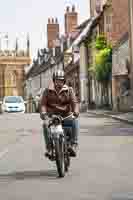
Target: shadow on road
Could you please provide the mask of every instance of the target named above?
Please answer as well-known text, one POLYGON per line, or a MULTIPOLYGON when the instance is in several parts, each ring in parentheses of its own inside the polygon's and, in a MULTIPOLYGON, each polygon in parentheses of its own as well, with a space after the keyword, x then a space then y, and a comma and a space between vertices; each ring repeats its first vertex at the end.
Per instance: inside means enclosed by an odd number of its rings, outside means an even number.
POLYGON ((0 174, 0 182, 7 179, 19 180, 32 179, 39 179, 37 178, 42 179, 57 179, 58 175, 56 170, 41 170, 39 171, 25 171, 15 172, 7 174, 0 174))

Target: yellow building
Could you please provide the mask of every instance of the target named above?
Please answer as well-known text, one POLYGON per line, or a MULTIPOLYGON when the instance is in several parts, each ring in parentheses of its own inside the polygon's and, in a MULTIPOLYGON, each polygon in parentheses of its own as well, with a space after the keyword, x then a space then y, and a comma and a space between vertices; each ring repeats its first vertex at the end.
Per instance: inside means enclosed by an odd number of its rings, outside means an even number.
POLYGON ((25 72, 25 67, 29 65, 30 65, 31 61, 30 54, 29 45, 29 41, 27 38, 27 48, 24 52, 24 50, 18 50, 18 46, 16 41, 16 49, 11 51, 12 50, 3 50, 5 51, 0 50, 0 99, 1 99, 5 96, 19 95, 24 96, 24 90, 25 72))

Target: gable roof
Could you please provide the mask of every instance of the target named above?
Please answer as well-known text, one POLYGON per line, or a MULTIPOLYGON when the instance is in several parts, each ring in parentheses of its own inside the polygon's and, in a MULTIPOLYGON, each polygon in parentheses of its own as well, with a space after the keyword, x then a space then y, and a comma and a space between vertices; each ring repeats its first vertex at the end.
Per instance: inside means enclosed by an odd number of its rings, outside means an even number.
POLYGON ((72 48, 75 46, 79 46, 82 41, 87 37, 88 37, 88 35, 90 31, 92 26, 98 17, 97 15, 97 17, 93 17, 86 21, 84 25, 86 25, 79 35, 78 36, 74 41, 71 46, 66 52, 67 53, 71 53, 72 52, 72 48))
POLYGON ((84 21, 78 26, 77 27, 76 29, 80 29, 80 30, 84 29, 91 19, 90 18, 84 21))
POLYGON ((36 76, 43 72, 45 72, 48 68, 52 67, 51 68, 60 63, 63 59, 63 53, 60 54, 55 57, 51 56, 50 55, 48 61, 45 63, 41 65, 33 65, 33 66, 27 74, 26 77, 27 78, 36 76), (51 58, 53 61, 53 63, 51 63, 51 58))

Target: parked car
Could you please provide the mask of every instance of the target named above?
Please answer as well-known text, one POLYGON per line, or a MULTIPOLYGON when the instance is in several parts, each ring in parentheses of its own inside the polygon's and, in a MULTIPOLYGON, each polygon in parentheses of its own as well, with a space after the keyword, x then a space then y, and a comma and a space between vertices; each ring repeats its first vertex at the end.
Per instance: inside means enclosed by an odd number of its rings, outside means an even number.
POLYGON ((25 105, 26 102, 24 101, 22 96, 6 96, 4 97, 2 102, 0 102, 1 104, 1 109, 2 113, 7 112, 9 113, 14 112, 25 113, 26 108, 25 105))

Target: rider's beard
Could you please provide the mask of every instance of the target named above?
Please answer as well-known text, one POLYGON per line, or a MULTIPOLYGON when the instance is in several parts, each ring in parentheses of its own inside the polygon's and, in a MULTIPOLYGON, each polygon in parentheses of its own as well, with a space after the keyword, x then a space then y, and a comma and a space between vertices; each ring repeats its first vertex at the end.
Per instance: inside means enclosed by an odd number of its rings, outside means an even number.
POLYGON ((61 90, 62 87, 63 86, 55 83, 55 87, 57 90, 61 90))

